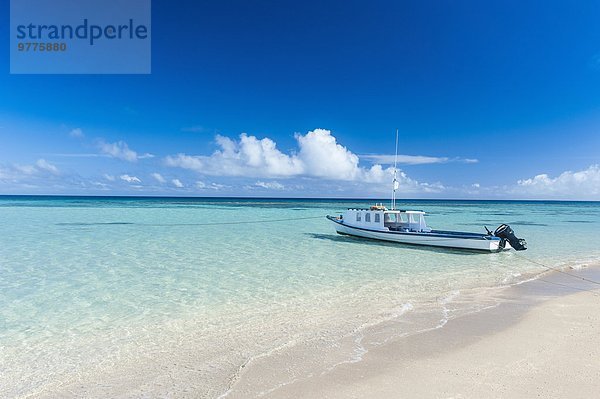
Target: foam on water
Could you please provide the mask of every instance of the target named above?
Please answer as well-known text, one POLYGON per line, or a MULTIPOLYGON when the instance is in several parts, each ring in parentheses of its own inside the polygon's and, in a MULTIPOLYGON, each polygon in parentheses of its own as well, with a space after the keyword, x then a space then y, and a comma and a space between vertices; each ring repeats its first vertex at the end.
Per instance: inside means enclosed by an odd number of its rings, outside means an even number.
MULTIPOLYGON (((336 235, 326 218, 311 219, 369 203, 356 201, 202 199, 56 198, 0 197, 0 332, 0 396, 49 395, 81 389, 81 394, 104 396, 115 391, 134 395, 139 392, 172 395, 194 392, 193 396, 216 397, 227 392, 244 392, 254 395, 276 389, 277 384, 255 382, 254 392, 238 378, 262 367, 280 376, 278 384, 307 377, 307 370, 324 370, 361 359, 369 347, 398 336, 443 326, 450 317, 496 305, 493 289, 530 278, 545 270, 512 252, 489 254, 401 246, 336 235), (275 219, 289 222, 239 223, 275 219), (487 297, 472 293, 486 286, 487 297)), ((556 267, 579 267, 599 261, 600 253, 590 238, 599 233, 600 203, 423 201, 401 205, 430 211, 429 224, 435 228, 478 231, 509 221, 518 236, 528 239, 527 258, 556 267)))

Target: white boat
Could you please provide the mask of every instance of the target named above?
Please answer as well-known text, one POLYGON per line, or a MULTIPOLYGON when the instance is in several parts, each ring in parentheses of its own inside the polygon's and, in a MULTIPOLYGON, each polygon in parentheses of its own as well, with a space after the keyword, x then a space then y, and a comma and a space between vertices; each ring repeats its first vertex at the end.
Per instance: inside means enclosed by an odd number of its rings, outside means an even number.
POLYGON ((513 248, 517 250, 527 249, 525 241, 516 237, 508 225, 502 224, 494 233, 488 232, 488 234, 439 230, 433 230, 426 225, 425 218, 425 212, 414 210, 401 210, 393 209, 389 210, 381 205, 377 205, 366 209, 351 208, 338 217, 327 216, 334 224, 337 233, 371 239, 407 244, 496 252, 501 250, 513 248))
MULTIPOLYGON (((347 235, 377 240, 408 244, 485 251, 495 252, 512 248, 518 251, 527 249, 525 240, 517 238, 510 226, 502 223, 493 233, 486 229, 488 234, 439 230, 433 230, 426 225, 425 218, 425 212, 418 210, 396 210, 396 191, 398 187, 396 163, 395 159, 391 207, 389 210, 381 204, 377 204, 366 209, 350 208, 341 215, 336 217, 327 215, 327 219, 333 222, 337 233, 347 235)), ((397 159, 398 132, 396 132, 396 157, 397 159)))

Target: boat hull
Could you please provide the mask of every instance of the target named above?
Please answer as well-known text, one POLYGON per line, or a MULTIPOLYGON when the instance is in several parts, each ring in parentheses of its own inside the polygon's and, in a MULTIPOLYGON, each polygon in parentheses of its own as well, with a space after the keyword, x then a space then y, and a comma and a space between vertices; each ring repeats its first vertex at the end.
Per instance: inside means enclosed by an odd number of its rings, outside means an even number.
POLYGON ((328 216, 328 219, 333 222, 337 233, 340 234, 366 238, 371 239, 405 244, 427 246, 462 249, 491 252, 497 252, 503 250, 500 246, 500 239, 496 237, 482 235, 470 233, 450 232, 439 232, 433 231, 429 233, 421 232, 422 233, 373 230, 356 227, 344 224, 341 220, 328 216))

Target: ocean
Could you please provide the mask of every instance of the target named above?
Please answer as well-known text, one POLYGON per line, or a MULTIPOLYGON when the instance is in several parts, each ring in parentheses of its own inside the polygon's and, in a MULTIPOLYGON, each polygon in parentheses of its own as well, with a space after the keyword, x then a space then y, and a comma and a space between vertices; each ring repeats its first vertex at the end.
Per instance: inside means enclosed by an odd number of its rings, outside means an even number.
MULTIPOLYGON (((337 235, 325 215, 338 214, 350 207, 367 207, 375 200, 196 198, 80 197, 0 196, 0 397, 49 396, 72 391, 103 395, 120 390, 128 395, 222 397, 235 390, 240 373, 252 367, 272 368, 280 384, 304 378, 310 373, 323 372, 345 362, 358 362, 371 345, 433 328, 441 328, 450 318, 496 305, 500 288, 534 278, 547 268, 580 268, 600 263, 600 202, 398 200, 398 208, 426 210, 428 226, 438 229, 484 232, 484 225, 492 230, 504 222, 529 244, 526 252, 480 253, 390 244, 337 235)), ((257 383, 248 396, 258 396, 276 388, 271 382, 257 383)))

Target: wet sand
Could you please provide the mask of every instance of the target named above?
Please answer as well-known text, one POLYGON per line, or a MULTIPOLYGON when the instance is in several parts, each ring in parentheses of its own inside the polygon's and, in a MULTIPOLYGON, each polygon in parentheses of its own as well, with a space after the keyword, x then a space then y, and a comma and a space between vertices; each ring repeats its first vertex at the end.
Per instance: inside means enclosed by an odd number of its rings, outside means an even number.
MULTIPOLYGON (((122 397, 257 398, 532 398, 595 398, 600 387, 600 286, 558 273, 551 273, 534 280, 510 287, 484 292, 482 298, 493 304, 487 309, 450 318, 448 322, 435 328, 405 336, 395 336, 384 343, 371 344, 399 325, 377 326, 365 333, 355 359, 324 369, 326 353, 318 346, 296 346, 292 350, 261 357, 241 368, 227 392, 220 396, 200 385, 195 373, 173 375, 168 367, 152 376, 134 367, 80 381, 75 381, 32 395, 36 397, 122 397)), ((176 357, 176 370, 188 364, 192 368, 200 355, 190 347, 187 358, 176 357)), ((572 273, 600 282, 600 267, 591 267, 572 273)), ((357 349, 354 337, 346 342, 340 342, 335 352, 347 353, 357 349)), ((171 359, 166 352, 160 359, 171 359)))
MULTIPOLYGON (((533 397, 556 398, 585 398, 596 397, 600 391, 600 292, 598 285, 588 283, 563 274, 555 273, 505 290, 502 303, 494 308, 452 319, 442 328, 394 340, 368 351, 360 362, 343 364, 326 373, 284 385, 264 396, 271 398, 472 398, 529 398, 533 397)), ((596 281, 600 280, 600 268, 591 268, 580 271, 568 271, 596 281)), ((233 390, 231 397, 243 397, 245 392, 233 390)))

